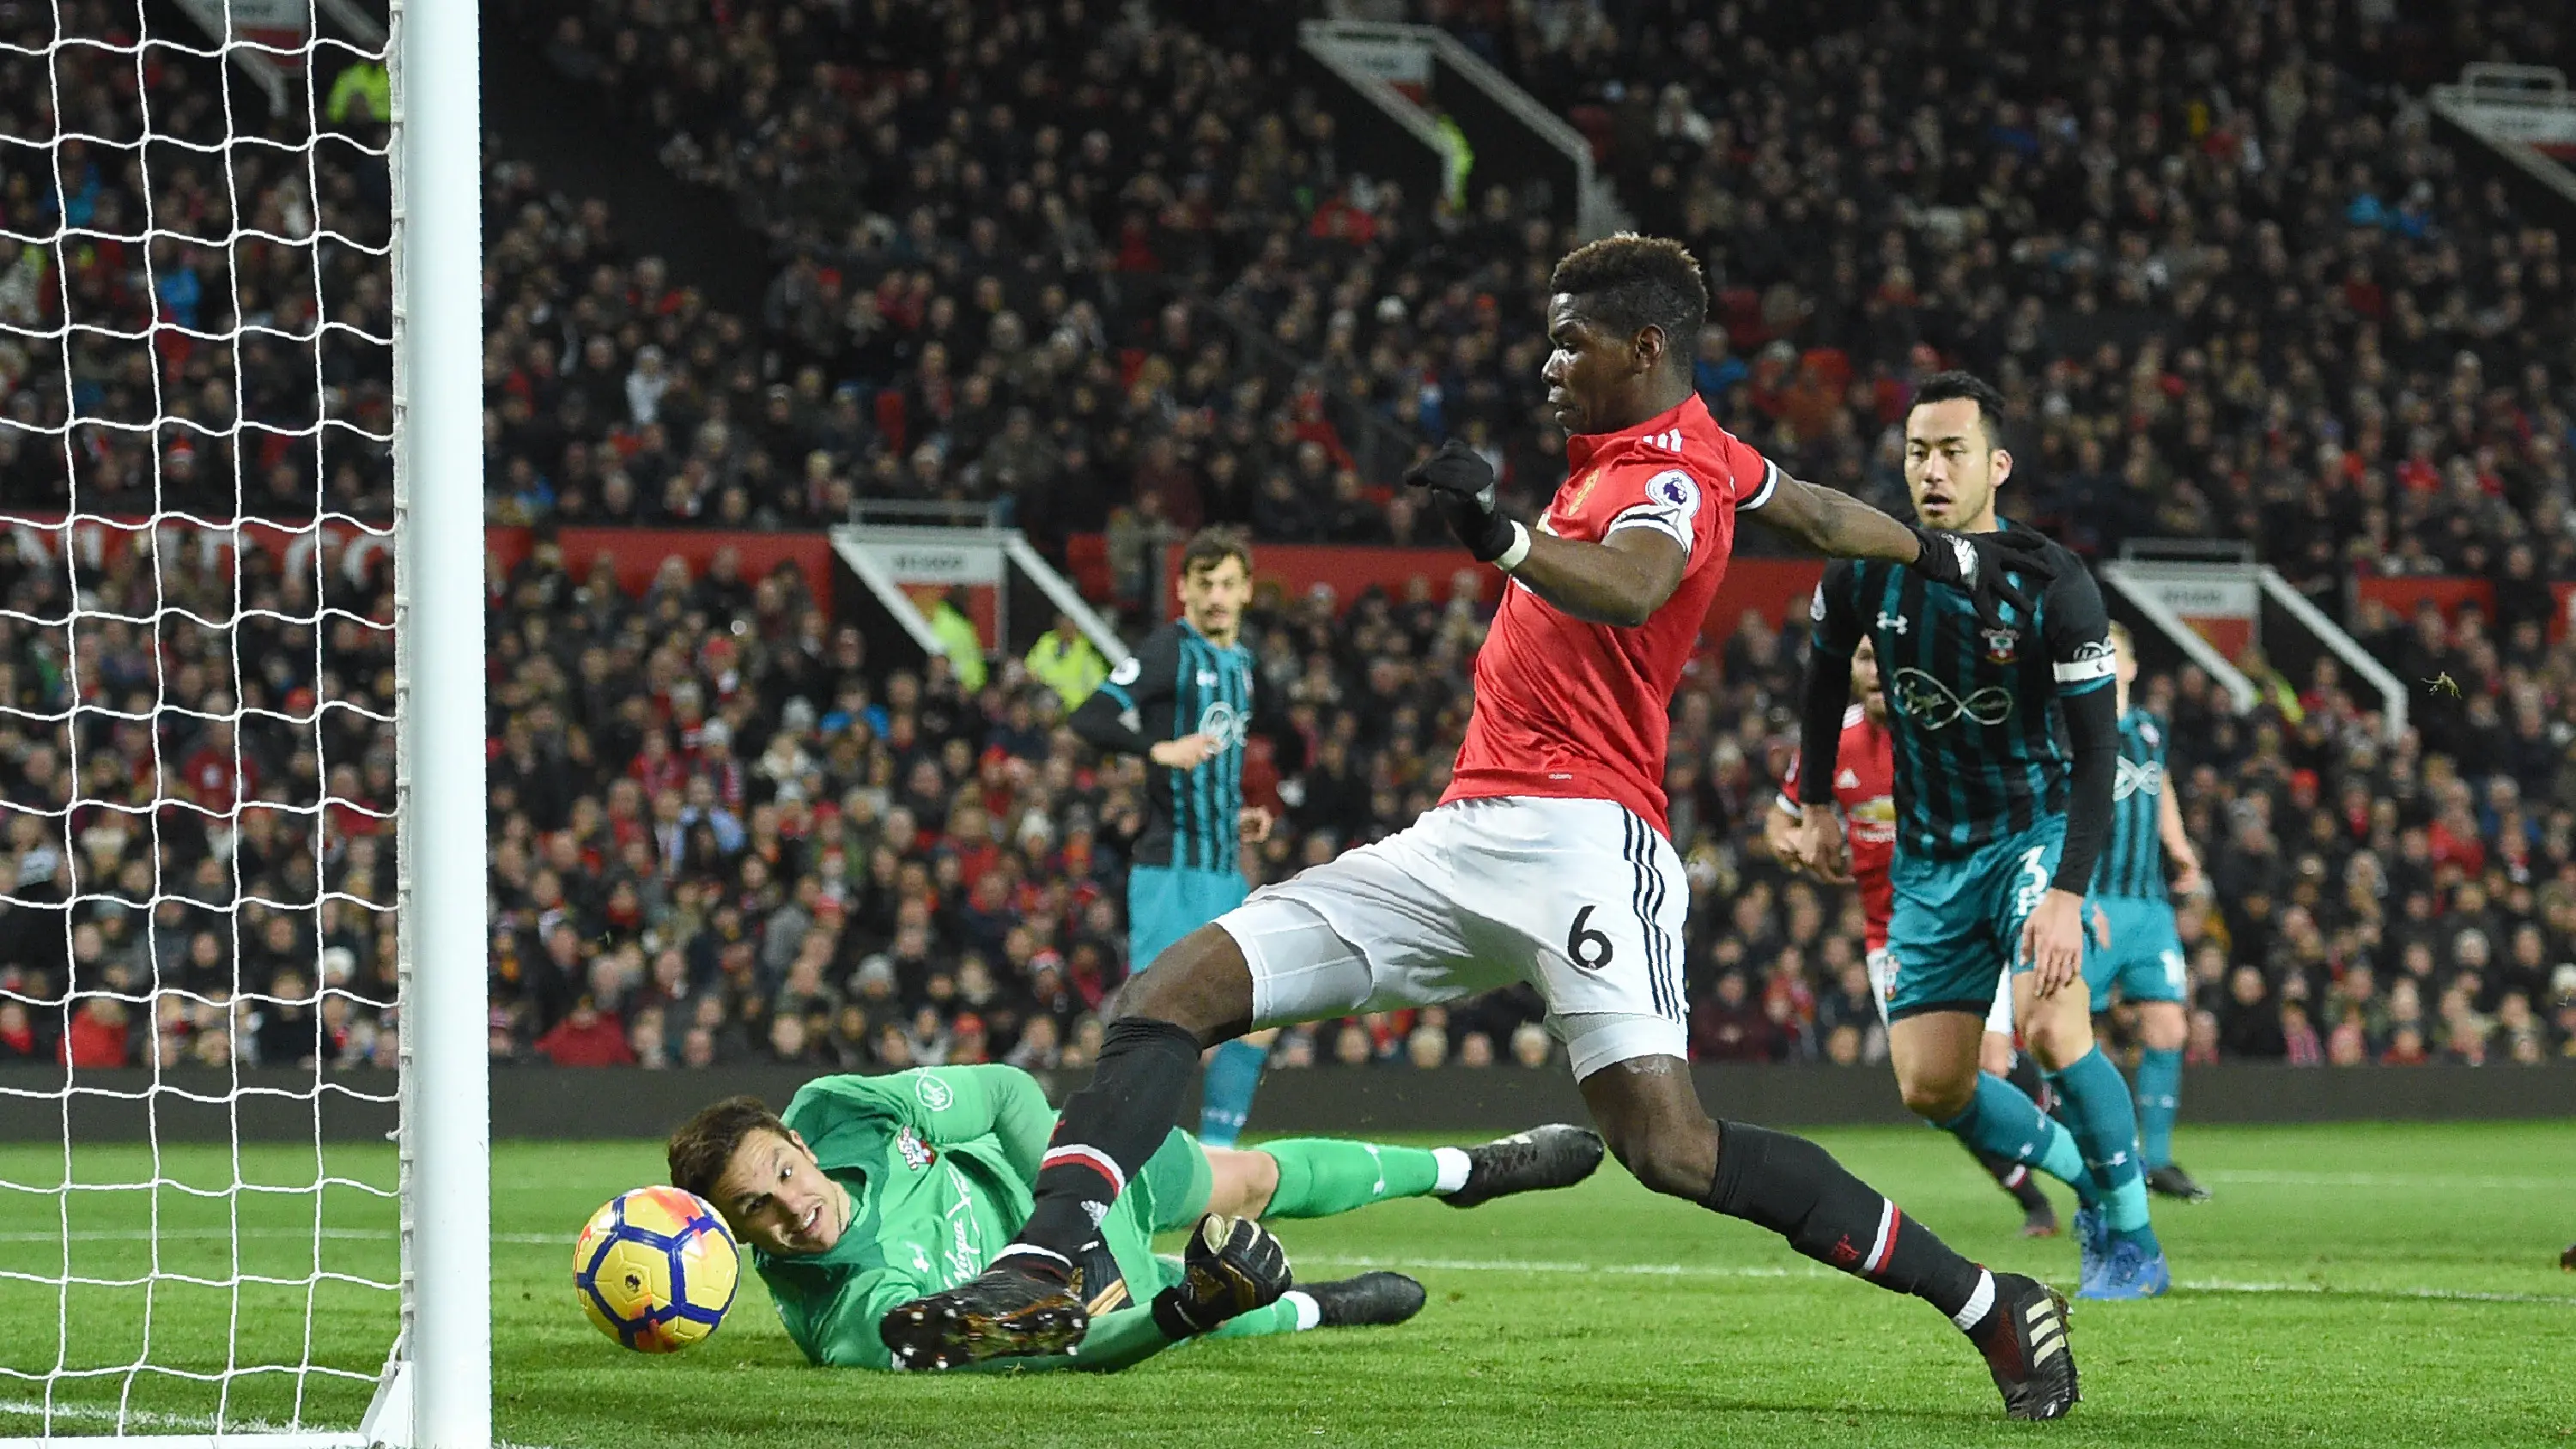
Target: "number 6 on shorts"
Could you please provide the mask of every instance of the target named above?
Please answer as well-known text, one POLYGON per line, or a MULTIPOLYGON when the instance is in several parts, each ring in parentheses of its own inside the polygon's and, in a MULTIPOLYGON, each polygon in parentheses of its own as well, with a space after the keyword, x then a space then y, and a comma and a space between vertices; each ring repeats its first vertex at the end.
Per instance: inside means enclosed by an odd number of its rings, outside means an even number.
POLYGON ((1587 904, 1574 916, 1566 947, 1567 955, 1580 968, 1597 971, 1607 966, 1614 956, 1614 945, 1605 933, 1589 927, 1588 922, 1596 907, 1587 904))

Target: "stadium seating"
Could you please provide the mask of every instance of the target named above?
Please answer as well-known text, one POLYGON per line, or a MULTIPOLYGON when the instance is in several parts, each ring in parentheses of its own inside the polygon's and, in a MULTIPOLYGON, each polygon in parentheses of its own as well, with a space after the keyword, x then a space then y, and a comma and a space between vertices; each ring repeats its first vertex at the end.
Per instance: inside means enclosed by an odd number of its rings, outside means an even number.
MULTIPOLYGON (((505 157, 489 166, 491 505, 496 522, 782 528, 838 519, 857 496, 1005 500, 1097 596, 1115 571, 1100 528, 1248 522, 1265 541, 1440 542, 1382 493, 1411 440, 1460 433, 1490 451, 1525 502, 1560 466, 1532 414, 1544 269, 1568 238, 1492 193, 1458 217, 1360 180, 1345 147, 1268 65, 1175 26, 1020 8, 967 14, 903 0, 918 35, 842 35, 826 5, 526 7, 557 68, 629 103, 628 122, 683 175, 731 186, 776 269, 758 317, 714 310, 591 202, 505 157), (1094 55, 1058 89, 1022 89, 1041 53, 1094 55)), ((1598 143, 1647 223, 1691 238, 1719 285, 1699 374, 1721 417, 1803 471, 1896 496, 1883 429, 1935 349, 2011 382, 2042 514, 2091 549, 2142 531, 2250 536, 2300 582, 2367 570, 2576 578, 2564 337, 2576 319, 2555 240, 2466 174, 2395 95, 2386 37, 2186 36, 2015 26, 1978 39, 2029 104, 1917 63, 1933 19, 1750 0, 1725 34, 1594 19, 1584 6, 1438 10, 1598 143)), ((537 550, 495 596, 493 1053, 568 1063, 1083 1061, 1100 997, 1124 975, 1120 850, 1136 822, 1136 781, 1055 730, 1066 704, 1010 666, 970 699, 944 673, 890 668, 808 606, 814 579, 667 575, 632 597, 537 550)), ((2402 675, 2459 687, 2419 708, 2419 742, 2383 748, 2330 672, 2254 718, 2226 719, 2190 671, 2141 686, 2175 714, 2190 822, 2227 890, 2187 912, 2198 1052, 2307 1061, 2514 1060, 2576 1052, 2576 655, 2518 590, 2487 619, 2356 611, 2354 627, 2402 675)), ((1757 835, 1787 748, 1800 643, 1755 621, 1703 659, 1675 708, 1674 828, 1695 882, 1689 967, 1701 1052, 1739 1060, 1874 1059, 1884 1042, 1856 988, 1853 904, 1770 866, 1757 835)), ((0 876, 25 901, 0 917, 0 982, 177 979, 257 991, 311 960, 380 999, 392 943, 321 892, 381 899, 388 864, 360 815, 251 809, 237 829, 163 812, 164 886, 291 903, 230 918, 46 909, 79 849, 91 883, 150 871, 152 840, 94 808, 51 836, 38 813, 0 808, 0 876)), ((1314 744, 1263 876, 1400 826, 1436 795, 1458 736, 1478 613, 1430 595, 1293 604, 1256 622, 1265 683, 1291 697, 1314 744)), ((11 510, 59 508, 75 468, 92 511, 166 506, 385 516, 382 460, 217 433, 35 432, 144 405, 136 378, 0 351, 1 470, 11 510)), ((158 736, 100 720, 78 737, 79 802, 149 794, 155 755, 184 764, 198 801, 312 807, 321 755, 287 729, 169 719, 158 736)), ((161 1020, 0 1021, 0 1059, 55 1053, 362 1063, 392 1048, 367 1009, 336 998, 314 1023, 212 1009, 161 1020)), ((1531 1000, 1512 996, 1291 1034, 1282 1062, 1545 1062, 1531 1000)), ((71 740, 29 719, 67 707, 66 632, 0 618, 0 800, 41 810, 75 802, 71 740)), ((206 291, 136 289, 133 259, 101 247, 71 283, 125 321, 218 307, 206 291)), ((228 418, 231 350, 201 345, 154 357, 171 417, 228 418)), ((253 423, 309 425, 311 366, 245 344, 240 391, 253 423)), ((389 799, 385 741, 358 724, 329 742, 336 800, 389 799)), ((204 709, 232 687, 219 648, 165 639, 166 700, 204 709)), ((0 605, 40 619, 62 612, 60 569, 0 554, 0 605)), ((301 716, 326 679, 291 648, 237 702, 301 716)), ((140 185, 95 147, 71 192, 93 218, 140 214, 140 185)), ((115 691, 154 678, 152 641, 106 628, 78 645, 115 691)), ((330 605, 377 617, 384 573, 331 546, 321 571, 330 605)), ((383 407, 381 360, 354 350, 325 379, 334 417, 383 407)), ((221 190, 198 181, 149 198, 161 226, 224 227, 221 190)), ((329 226, 380 239, 382 198, 352 176, 317 203, 329 226)), ((245 268, 239 309, 299 317, 287 267, 245 268)), ((340 699, 382 665, 370 638, 337 632, 327 664, 340 699)), ((65 112, 116 125, 114 77, 72 69, 65 112)), ((240 600, 267 608, 304 585, 251 550, 240 600)), ((255 171, 242 207, 293 225, 294 179, 255 171)), ((0 271, 0 309, 55 306, 23 257, 0 271)), ((352 268, 326 276, 357 327, 386 325, 352 268)), ((0 83, 7 130, 32 130, 34 87, 0 83)), ((0 208, 42 221, 48 201, 14 170, 0 208)), ((143 587, 128 554, 95 583, 111 603, 143 587)))

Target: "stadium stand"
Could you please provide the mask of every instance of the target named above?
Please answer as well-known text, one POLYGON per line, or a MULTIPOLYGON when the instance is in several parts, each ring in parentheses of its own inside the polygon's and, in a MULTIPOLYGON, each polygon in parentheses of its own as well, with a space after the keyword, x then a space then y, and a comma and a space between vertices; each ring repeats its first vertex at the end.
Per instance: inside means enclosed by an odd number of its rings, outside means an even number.
MULTIPOLYGON (((1592 131, 1646 224, 1690 238, 1722 285, 1700 372, 1721 419, 1807 473, 1896 497, 1884 426, 1935 352, 2010 383, 2045 515, 2094 550, 2140 532, 2256 537, 2296 581, 2366 571, 2497 575, 2495 613, 2356 609, 2348 622, 2400 675, 2459 687, 2397 748, 2372 739, 2332 665, 2240 718, 2190 669, 2140 686, 2174 718, 2189 817, 2223 892, 2187 911, 2198 1054, 2314 1062, 2515 1061, 2576 1053, 2576 646, 2552 639, 2547 581, 2576 578, 2565 337, 2572 307, 2555 238, 2470 177, 2392 89, 2391 32, 2199 28, 2203 0, 2129 9, 2116 32, 2016 25, 2012 5, 1952 36, 1940 11, 1749 4, 1667 29, 1636 8, 1444 6, 1434 13, 1592 131), (1933 37, 1988 56, 2029 104, 1926 58, 1933 37), (1748 60, 1693 88, 1716 48, 1748 60)), ((1051 548, 1104 528, 1247 522, 1265 542, 1440 542, 1385 485, 1417 439, 1462 434, 1493 454, 1525 503, 1555 483, 1555 442, 1531 422, 1544 270, 1568 238, 1491 192, 1457 215, 1359 178, 1328 119, 1252 55, 1105 7, 536 4, 520 13, 558 71, 611 97, 679 174, 730 185, 777 273, 758 318, 715 311, 587 202, 505 158, 489 171, 491 492, 496 522, 774 530, 838 520, 859 496, 1001 500, 1051 548)), ((1011 661, 970 696, 939 661, 891 665, 813 602, 818 579, 669 564, 640 595, 567 571, 543 536, 493 595, 493 1055, 561 1063, 1084 1061, 1099 999, 1122 978, 1121 850, 1136 826, 1135 781, 1055 728, 1069 702, 1011 661)), ((235 651, 261 668, 237 681, 208 641, 104 631, 69 674, 63 631, 0 623, 0 878, 41 899, 76 848, 101 879, 192 881, 219 899, 381 898, 390 861, 359 815, 311 816, 323 755, 351 770, 334 799, 383 800, 391 761, 362 724, 318 754, 281 730, 91 722, 72 745, 26 719, 168 679, 162 698, 282 709, 323 686, 308 635, 235 651), (40 810, 140 798, 175 760, 199 803, 239 823, 163 812, 157 834, 93 807, 50 834, 40 810)), ((1674 709, 1674 829, 1695 883, 1690 968, 1699 1050, 1711 1059, 1874 1060, 1885 1048, 1856 980, 1854 905, 1773 870, 1755 842, 1788 741, 1801 641, 1753 619, 1707 653, 1674 709)), ((386 479, 370 458, 250 448, 261 432, 384 406, 381 358, 346 352, 321 381, 247 343, 238 359, 184 344, 93 371, 0 353, 0 468, 12 510, 59 508, 76 467, 86 508, 257 510, 324 491, 333 510, 380 517, 386 479), (157 373, 176 416, 250 420, 240 458, 218 434, 47 431, 137 405, 157 373)), ((310 1020, 280 1009, 132 1020, 101 1002, 70 1033, 0 1003, 0 1057, 367 1062, 391 1051, 375 1019, 392 942, 328 903, 247 909, 207 931, 181 900, 146 940, 136 911, 0 908, 0 984, 230 980, 267 990, 288 958, 348 973, 310 1020)), ((1312 748, 1256 880, 1395 828, 1436 797, 1458 738, 1480 611, 1425 584, 1395 597, 1285 600, 1254 619, 1265 685, 1289 696, 1312 748)), ((69 284, 87 315, 145 318, 229 305, 310 326, 310 274, 249 243, 227 282, 211 250, 178 243, 154 290, 114 244, 85 251, 69 284)), ((1281 1063, 1544 1063, 1529 1001, 1511 996, 1291 1033, 1281 1063)), ((64 197, 105 223, 140 211, 140 176, 106 148, 65 147, 64 197)), ((264 230, 307 234, 318 203, 250 159, 229 178, 264 230)), ((155 216, 223 231, 226 187, 154 158, 155 216)), ((0 553, 0 598, 36 618, 63 612, 58 561, 0 553)), ((332 606, 380 614, 383 566, 327 543, 318 573, 332 606)), ((245 549, 241 606, 307 614, 306 577, 245 549)), ((107 72, 70 76, 63 111, 112 136, 132 101, 107 72)), ((0 307, 41 320, 57 295, 34 247, 0 270, 0 307)), ((353 170, 317 206, 344 232, 381 236, 383 197, 353 170)), ((335 698, 382 667, 369 637, 324 640, 335 698)), ((12 167, 0 211, 40 219, 64 204, 12 167)), ((144 586, 128 553, 81 581, 111 602, 144 586)), ((12 132, 34 134, 41 88, 0 77, 12 132)), ((384 305, 342 257, 323 294, 384 305)), ((2557 43, 2488 12, 2525 55, 2557 43)))

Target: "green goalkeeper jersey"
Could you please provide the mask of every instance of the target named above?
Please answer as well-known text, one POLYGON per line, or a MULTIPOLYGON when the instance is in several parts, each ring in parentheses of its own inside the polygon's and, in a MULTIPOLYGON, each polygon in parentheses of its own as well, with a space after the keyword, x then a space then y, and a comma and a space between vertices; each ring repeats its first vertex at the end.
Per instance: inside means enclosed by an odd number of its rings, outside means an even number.
MULTIPOLYGON (((1039 1163, 1057 1119, 1034 1078, 1011 1066, 981 1065, 910 1070, 878 1077, 847 1075, 818 1078, 798 1090, 782 1117, 816 1155, 823 1172, 848 1191, 853 1208, 849 1226, 829 1252, 782 1257, 755 1248, 751 1256, 791 1338, 815 1364, 891 1368, 891 1359, 877 1329, 881 1316, 903 1302, 957 1285, 979 1273, 1027 1219, 1039 1163)), ((1151 1250, 1151 1233, 1193 1219, 1207 1199, 1207 1172, 1196 1142, 1177 1131, 1101 1226, 1129 1290, 1129 1307, 1097 1315, 1077 1357, 1008 1361, 984 1367, 1113 1369, 1168 1346, 1144 1307, 1169 1278, 1151 1250)))

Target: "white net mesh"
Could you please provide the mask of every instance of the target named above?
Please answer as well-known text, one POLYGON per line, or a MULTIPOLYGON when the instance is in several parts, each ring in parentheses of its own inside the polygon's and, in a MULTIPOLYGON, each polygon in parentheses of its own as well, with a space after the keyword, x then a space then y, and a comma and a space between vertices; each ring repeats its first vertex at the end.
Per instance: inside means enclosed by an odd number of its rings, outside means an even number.
POLYGON ((0 1436, 263 1431, 356 1423, 395 1335, 402 1281, 394 1236, 396 991, 391 236, 382 12, 331 2, 308 27, 303 0, 0 0, 0 677, 0 1376, 0 1436))

